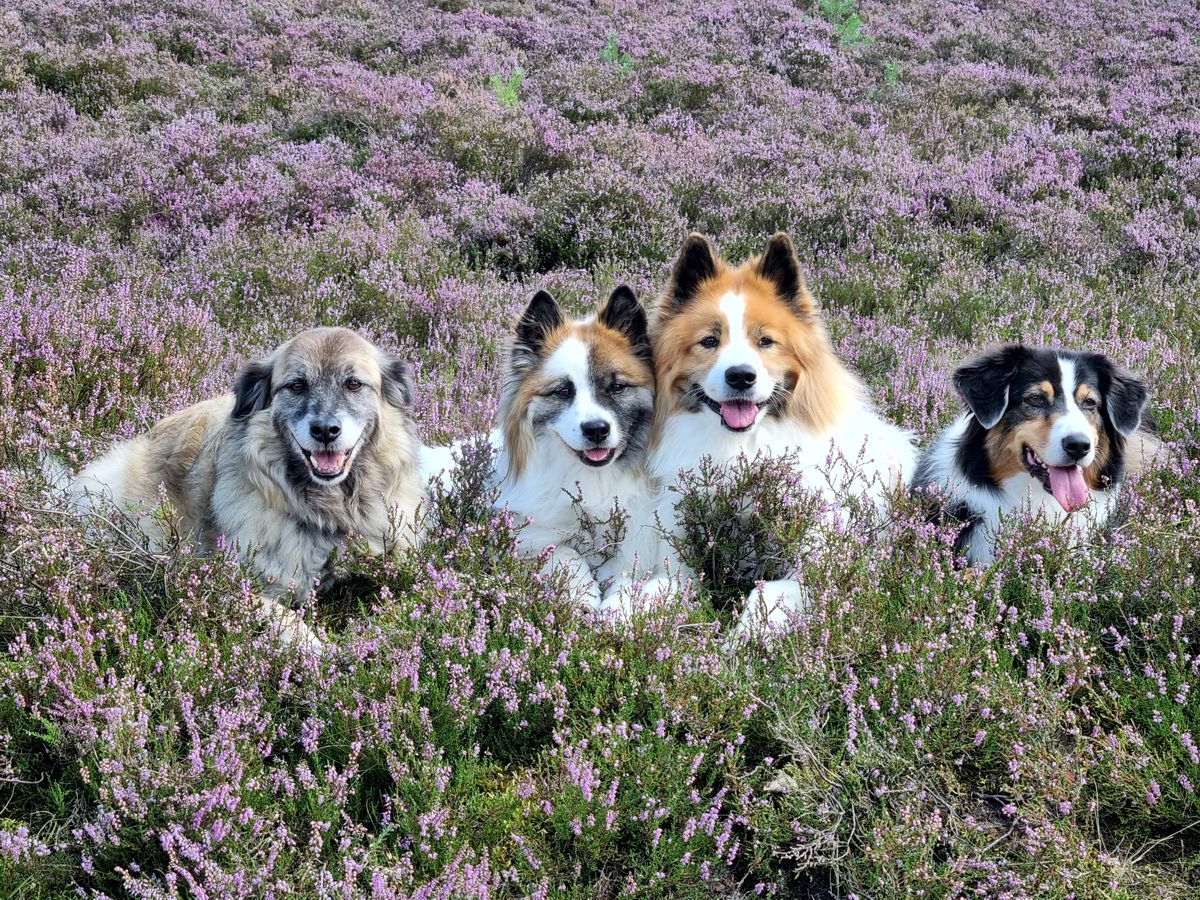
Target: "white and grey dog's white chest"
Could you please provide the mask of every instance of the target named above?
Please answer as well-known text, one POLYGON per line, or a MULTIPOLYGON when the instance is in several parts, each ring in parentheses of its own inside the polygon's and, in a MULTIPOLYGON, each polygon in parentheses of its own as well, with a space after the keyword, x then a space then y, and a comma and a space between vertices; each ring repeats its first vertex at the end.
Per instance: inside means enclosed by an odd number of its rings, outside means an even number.
MULTIPOLYGON (((622 536, 632 545, 634 535, 651 518, 652 484, 640 466, 611 465, 601 468, 586 467, 547 442, 557 439, 548 435, 534 444, 534 452, 517 477, 505 476, 509 463, 507 451, 501 446, 496 459, 498 494, 497 502, 511 511, 523 527, 521 542, 528 552, 537 553, 549 546, 568 545, 597 565, 614 550, 606 536, 622 536)), ((490 437, 494 445, 500 445, 500 434, 494 433, 490 437)))

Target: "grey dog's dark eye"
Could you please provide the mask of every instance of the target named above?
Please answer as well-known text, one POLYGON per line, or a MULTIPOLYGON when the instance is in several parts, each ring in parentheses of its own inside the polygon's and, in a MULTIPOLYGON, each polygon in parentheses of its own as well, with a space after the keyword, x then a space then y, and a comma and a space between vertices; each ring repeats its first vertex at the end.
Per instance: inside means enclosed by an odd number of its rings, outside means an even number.
POLYGON ((617 395, 626 391, 631 386, 625 383, 617 381, 612 384, 609 389, 609 395, 617 395))
POLYGON ((564 384, 555 390, 552 395, 556 398, 562 400, 570 400, 574 393, 573 384, 564 384))
POLYGON ((355 378, 350 378, 345 383, 345 387, 348 391, 355 392, 359 391, 363 386, 363 382, 355 378))
POLYGON ((302 394, 306 392, 308 385, 304 379, 295 379, 287 384, 287 388, 295 394, 302 394))
POLYGON ((1098 402, 1095 397, 1089 396, 1084 398, 1082 402, 1079 405, 1082 411, 1094 411, 1098 406, 1098 402))

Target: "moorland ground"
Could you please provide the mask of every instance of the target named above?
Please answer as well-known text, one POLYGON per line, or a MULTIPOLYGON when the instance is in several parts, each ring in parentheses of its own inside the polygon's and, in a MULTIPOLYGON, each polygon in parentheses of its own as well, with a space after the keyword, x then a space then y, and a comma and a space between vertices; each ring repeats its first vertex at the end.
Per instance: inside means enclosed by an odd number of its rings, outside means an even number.
POLYGON ((1196 579, 1200 569, 1200 10, 1185 2, 755 2, 220 2, 16 2, 0 13, 0 771, 0 889, 12 896, 541 896, 1189 897, 1200 883, 1200 666, 1196 579), (228 389, 237 364, 313 323, 349 325, 414 362, 420 432, 435 443, 486 427, 496 402, 507 330, 531 291, 544 286, 582 313, 621 280, 652 297, 685 233, 695 228, 739 259, 780 228, 793 235, 839 352, 864 378, 881 409, 926 440, 959 410, 947 377, 976 348, 1006 340, 1103 350, 1145 377, 1171 458, 1134 485, 1118 523, 1083 552, 1039 523, 1015 523, 989 570, 956 569, 947 534, 900 500, 886 541, 866 517, 813 542, 811 508, 784 470, 702 473, 711 497, 688 496, 690 555, 711 573, 702 590, 621 624, 593 621, 555 582, 508 554, 515 526, 470 489, 436 499, 429 546, 387 561, 345 553, 339 583, 314 612, 336 651, 320 660, 278 646, 254 624, 245 571, 179 543, 163 552, 64 515, 43 493, 37 460, 50 451, 74 465, 182 405, 228 389), (814 605, 785 639, 725 652, 729 600, 765 567, 797 560, 814 605))

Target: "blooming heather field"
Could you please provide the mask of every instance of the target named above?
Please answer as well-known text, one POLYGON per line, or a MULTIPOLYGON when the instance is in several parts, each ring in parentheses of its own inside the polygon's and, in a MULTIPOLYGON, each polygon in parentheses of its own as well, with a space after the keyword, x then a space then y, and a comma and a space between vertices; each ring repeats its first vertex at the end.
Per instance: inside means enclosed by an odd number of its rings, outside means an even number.
POLYGON ((1200 390, 1200 13, 1194 3, 821 0, 433 3, 17 0, 0 13, 0 749, 0 883, 10 896, 662 897, 1194 897, 1200 889, 1200 390), (781 472, 712 473, 714 499, 689 498, 690 554, 710 571, 706 589, 622 625, 598 621, 508 552, 515 529, 471 490, 437 498, 430 547, 386 562, 346 553, 342 579, 314 612, 336 649, 321 662, 278 647, 253 622, 246 575, 229 560, 178 547, 164 554, 70 519, 43 493, 37 460, 49 450, 74 464, 172 410, 228 388, 238 362, 315 323, 350 325, 415 362, 420 430, 430 442, 467 435, 490 420, 510 321, 535 287, 547 287, 581 312, 623 279, 650 298, 687 230, 707 232, 731 258, 757 251, 777 228, 792 233, 841 354, 863 375, 880 407, 926 439, 958 410, 947 374, 978 347, 1006 339, 1104 350, 1146 377, 1171 459, 1135 485, 1120 523, 1085 553, 1036 523, 1017 523, 992 570, 956 570, 947 538, 902 501, 888 539, 858 520, 806 551, 810 507, 781 472), (797 558, 815 604, 784 640, 724 653, 730 599, 769 562, 797 558))

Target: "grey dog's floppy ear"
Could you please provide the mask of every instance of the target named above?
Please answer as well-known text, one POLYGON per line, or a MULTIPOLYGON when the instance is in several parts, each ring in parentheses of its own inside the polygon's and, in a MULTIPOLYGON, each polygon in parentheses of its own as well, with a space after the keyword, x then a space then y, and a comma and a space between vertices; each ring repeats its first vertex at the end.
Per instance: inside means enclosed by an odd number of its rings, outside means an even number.
POLYGON ((411 408, 414 398, 414 394, 411 376, 411 367, 404 361, 394 356, 384 353, 380 358, 381 378, 381 392, 383 397, 390 405, 406 410, 411 408))
POLYGON ((273 364, 269 361, 252 361, 244 365, 239 372, 234 385, 235 402, 231 415, 234 420, 241 420, 270 406, 271 398, 273 364))

